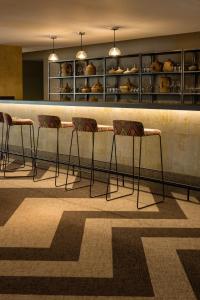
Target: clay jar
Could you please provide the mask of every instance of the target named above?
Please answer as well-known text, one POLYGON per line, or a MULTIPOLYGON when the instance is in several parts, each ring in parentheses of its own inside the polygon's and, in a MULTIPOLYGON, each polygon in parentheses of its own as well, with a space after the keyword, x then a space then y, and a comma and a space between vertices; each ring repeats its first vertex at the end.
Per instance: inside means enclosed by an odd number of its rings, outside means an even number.
POLYGON ((124 72, 124 70, 120 67, 119 66, 115 72, 115 74, 123 74, 124 72))
POLYGON ((156 59, 151 65, 150 68, 151 72, 161 72, 162 70, 162 68, 163 64, 156 59))
POLYGON ((160 77, 160 92, 162 93, 166 93, 170 92, 171 77, 170 79, 170 77, 166 77, 162 76, 164 77, 160 77))
POLYGON ((103 91, 103 87, 101 83, 100 84, 99 80, 92 86, 91 91, 94 93, 102 93, 103 91))
POLYGON ((89 98, 89 102, 98 102, 98 98, 94 96, 89 98))
POLYGON ((72 90, 68 83, 66 83, 65 87, 62 87, 60 91, 62 92, 60 93, 70 93, 72 90))
POLYGON ((120 87, 120 92, 122 93, 126 93, 131 92, 134 86, 133 85, 130 81, 129 79, 128 79, 125 84, 120 86, 119 89, 120 87))
POLYGON ((65 62, 61 64, 61 76, 71 76, 72 74, 72 65, 66 62, 65 62))
POLYGON ((91 63, 87 65, 84 72, 86 76, 95 75, 96 75, 96 67, 92 64, 94 63, 91 63))
POLYGON ((91 92, 91 88, 86 84, 85 86, 81 88, 81 92, 83 93, 87 93, 91 92))
POLYGON ((134 63, 134 65, 131 69, 131 73, 136 73, 140 70, 138 68, 134 63))
POLYGON ((163 67, 163 71, 166 72, 172 72, 174 69, 174 64, 172 60, 170 59, 169 59, 165 61, 163 67))

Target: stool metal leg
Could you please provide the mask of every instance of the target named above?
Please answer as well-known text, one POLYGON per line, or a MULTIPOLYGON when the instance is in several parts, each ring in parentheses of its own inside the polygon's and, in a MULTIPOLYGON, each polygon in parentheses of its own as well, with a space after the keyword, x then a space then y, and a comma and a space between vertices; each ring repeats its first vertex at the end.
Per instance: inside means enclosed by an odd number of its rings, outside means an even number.
MULTIPOLYGON (((93 132, 92 147, 92 157, 91 174, 91 179, 90 183, 91 181, 90 190, 90 197, 93 198, 104 196, 106 195, 107 198, 108 192, 108 184, 106 190, 106 192, 105 193, 95 194, 97 195, 92 195, 92 186, 94 183, 94 134, 93 132)), ((116 171, 117 173, 117 162, 116 145, 116 138, 113 139, 112 147, 112 151, 114 147, 115 159, 115 163, 116 171)), ((109 192, 109 194, 116 193, 118 190, 118 174, 117 176, 117 190, 115 191, 109 192)), ((112 160, 111 159, 110 166, 111 167, 112 160)), ((110 171, 109 174, 110 176, 110 171)))
POLYGON ((35 179, 37 176, 37 161, 38 147, 39 141, 40 131, 40 127, 38 127, 37 138, 35 151, 34 166, 34 170, 33 181, 35 181, 35 179))
POLYGON ((59 128, 56 128, 56 142, 57 140, 56 147, 56 161, 55 176, 52 176, 40 179, 36 179, 38 172, 37 168, 38 152, 39 142, 40 136, 40 132, 41 128, 39 126, 38 129, 37 140, 35 150, 34 167, 34 171, 33 180, 34 182, 43 181, 49 179, 54 179, 55 181, 55 185, 57 184, 56 179, 59 175, 59 128))
POLYGON ((8 125, 7 124, 5 137, 4 152, 5 150, 3 161, 3 165, 4 179, 6 176, 6 170, 7 166, 8 152, 9 152, 8 148, 9 136, 10 126, 8 125))
MULTIPOLYGON (((113 149, 115 149, 115 157, 116 169, 116 173, 118 172, 117 163, 117 156, 116 151, 117 153, 116 146, 116 137, 117 136, 113 135, 113 140, 111 152, 111 155, 109 167, 109 173, 107 185, 106 200, 109 201, 121 198, 128 196, 131 196, 134 192, 134 152, 135 154, 134 147, 134 136, 133 138, 132 161, 132 189, 131 187, 132 192, 121 196, 113 197, 115 198, 109 198, 108 200, 108 195, 118 192, 119 189, 118 176, 117 174, 117 190, 112 192, 108 192, 109 187, 110 185, 110 181, 111 167, 112 163, 113 149)), ((124 178, 123 176, 123 180, 124 182, 124 178)), ((124 187, 124 183, 123 181, 123 185, 124 187)))
MULTIPOLYGON (((111 154, 110 158, 109 167, 108 179, 106 193, 106 199, 108 202, 108 195, 111 193, 109 192, 108 191, 110 185, 111 169, 112 164, 113 152, 113 148, 115 148, 115 159, 116 173, 118 168, 117 166, 117 162, 116 149, 116 135, 113 135, 112 145, 111 150, 111 154)), ((118 174, 117 176, 117 192, 118 190, 118 174)))
POLYGON ((68 185, 75 184, 80 182, 82 177, 81 171, 80 160, 80 153, 79 144, 78 131, 74 129, 72 131, 70 144, 69 155, 67 170, 66 178, 65 189, 67 191, 69 191, 78 189, 88 187, 90 187, 92 183, 91 180, 92 176, 93 178, 92 172, 90 178, 90 183, 89 185, 85 185, 78 187, 68 188, 68 185), (80 173, 79 177, 80 179, 70 182, 68 182, 69 174, 69 169, 71 160, 72 146, 74 135, 75 131, 76 132, 76 136, 77 146, 78 157, 79 171, 80 173))
POLYGON ((140 178, 141 162, 142 146, 142 137, 139 137, 139 159, 138 174, 138 178, 137 193, 137 209, 139 209, 139 196, 140 188, 139 190, 140 184, 140 178))
POLYGON ((34 166, 35 150, 35 143, 34 130, 34 126, 32 125, 29 126, 30 136, 30 146, 31 146, 30 150, 31 152, 32 166, 33 174, 34 172, 34 166))
POLYGON ((165 199, 165 193, 164 178, 164 172, 163 163, 162 144, 161 135, 159 135, 160 147, 160 153, 161 167, 162 184, 163 199, 164 202, 165 199))
MULTIPOLYGON (((4 154, 3 165, 4 177, 6 177, 6 172, 12 172, 25 167, 26 166, 25 159, 24 141, 23 138, 23 125, 20 126, 21 136, 22 158, 23 156, 23 166, 18 167, 10 169, 7 169, 7 165, 9 162, 9 143, 11 126, 7 125, 5 140, 4 149, 4 154)), ((30 130, 30 145, 31 149, 32 167, 32 171, 33 169, 33 165, 34 153, 33 155, 34 149, 34 130, 32 125, 31 124, 30 128, 32 127, 32 135, 30 130), (32 136, 33 133, 33 138, 32 136)), ((7 178, 15 178, 28 177, 32 177, 32 175, 20 175, 18 176, 10 176, 7 178)), ((30 171, 28 170, 22 170, 25 171, 30 171)))
POLYGON ((92 195, 92 186, 94 183, 94 145, 95 135, 93 131, 92 136, 92 160, 91 165, 90 180, 90 197, 94 197, 92 195))
POLYGON ((3 162, 4 152, 4 146, 3 148, 4 140, 4 123, 2 123, 1 139, 1 148, 0 163, 0 172, 2 169, 3 162))
POLYGON ((21 137, 22 151, 23 162, 23 166, 25 166, 25 158, 24 147, 23 134, 23 127, 21 124, 21 137))
POLYGON ((139 204, 139 196, 140 188, 139 190, 140 183, 140 179, 141 161, 142 143, 142 137, 140 137, 140 141, 139 158, 139 162, 138 179, 137 197, 137 207, 138 209, 142 209, 148 207, 164 202, 165 197, 164 184, 164 177, 163 166, 162 149, 161 136, 159 135, 160 153, 161 168, 162 186, 162 195, 163 199, 159 201, 146 205, 140 207, 139 204))
MULTIPOLYGON (((77 143, 78 158, 79 170, 79 176, 80 180, 78 181, 80 181, 82 177, 81 168, 80 156, 79 141, 78 131, 76 131, 77 143)), ((73 166, 73 176, 74 174, 74 164, 73 166)))
POLYGON ((57 147, 56 145, 56 165, 55 180, 55 186, 58 187, 60 186, 58 185, 57 184, 57 179, 59 176, 59 172, 60 174, 59 169, 60 171, 59 160, 59 128, 57 128, 56 143, 57 147))

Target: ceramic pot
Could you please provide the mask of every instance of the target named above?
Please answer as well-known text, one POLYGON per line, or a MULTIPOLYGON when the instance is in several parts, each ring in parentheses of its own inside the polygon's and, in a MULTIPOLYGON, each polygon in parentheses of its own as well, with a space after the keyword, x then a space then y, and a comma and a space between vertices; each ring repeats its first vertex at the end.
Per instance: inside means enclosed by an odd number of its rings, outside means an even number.
POLYGON ((72 76, 72 65, 66 62, 65 62, 61 64, 61 76, 64 76, 62 77, 67 76, 72 76))
POLYGON ((60 90, 61 93, 70 93, 72 90, 68 83, 67 82, 64 88, 63 86, 60 90))
POLYGON ((81 88, 81 92, 83 93, 87 93, 91 92, 91 88, 86 84, 85 86, 81 88))
POLYGON ((124 70, 119 67, 118 68, 115 72, 115 74, 123 74, 124 72, 124 70))
POLYGON ((163 64, 156 59, 151 65, 150 68, 151 72, 161 72, 162 70, 163 64))
POLYGON ((91 91, 94 93, 99 93, 103 92, 103 87, 101 83, 100 84, 99 80, 91 87, 91 91))
POLYGON ((194 71, 198 70, 198 69, 197 65, 192 65, 188 67, 189 72, 190 71, 194 71))
POLYGON ((138 68, 134 63, 134 65, 131 69, 131 73, 136 73, 140 70, 138 68))
POLYGON ((174 68, 174 64, 172 60, 170 59, 169 59, 165 61, 163 67, 163 71, 166 72, 173 72, 174 68))
POLYGON ((162 93, 166 93, 170 92, 171 78, 169 77, 160 77, 160 92, 162 93))
POLYGON ((94 63, 91 63, 87 65, 85 69, 85 73, 84 71, 85 75, 89 76, 92 75, 96 75, 96 67, 92 64, 94 63))

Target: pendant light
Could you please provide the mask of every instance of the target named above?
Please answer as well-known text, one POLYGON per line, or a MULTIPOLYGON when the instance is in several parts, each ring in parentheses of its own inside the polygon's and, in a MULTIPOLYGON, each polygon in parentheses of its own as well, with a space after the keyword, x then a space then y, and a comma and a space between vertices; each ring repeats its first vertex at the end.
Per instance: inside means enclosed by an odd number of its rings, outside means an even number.
POLYGON ((49 55, 48 60, 52 62, 55 62, 59 60, 58 56, 55 52, 54 46, 54 42, 57 37, 58 36, 52 35, 54 36, 50 36, 50 39, 52 39, 52 53, 49 55))
POLYGON ((80 60, 83 60, 87 58, 87 53, 83 50, 83 46, 82 39, 83 35, 85 35, 85 32, 79 32, 79 34, 81 38, 81 50, 78 51, 76 55, 76 58, 80 60))
POLYGON ((116 31, 120 28, 118 27, 113 27, 112 29, 114 34, 113 45, 113 46, 109 51, 109 56, 115 57, 121 55, 121 53, 120 49, 116 47, 116 43, 115 36, 116 31))

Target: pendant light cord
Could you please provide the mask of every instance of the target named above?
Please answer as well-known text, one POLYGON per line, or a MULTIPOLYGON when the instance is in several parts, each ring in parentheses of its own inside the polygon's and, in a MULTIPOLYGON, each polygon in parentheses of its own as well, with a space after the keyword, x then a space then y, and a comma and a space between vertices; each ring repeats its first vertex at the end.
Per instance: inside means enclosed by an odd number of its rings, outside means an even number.
POLYGON ((115 33, 116 29, 113 29, 114 33, 114 49, 116 44, 115 37, 115 33))
POLYGON ((83 48, 82 45, 82 32, 81 34, 81 52, 83 48))
POLYGON ((55 38, 53 36, 53 54, 55 52, 54 49, 54 40, 55 38))

